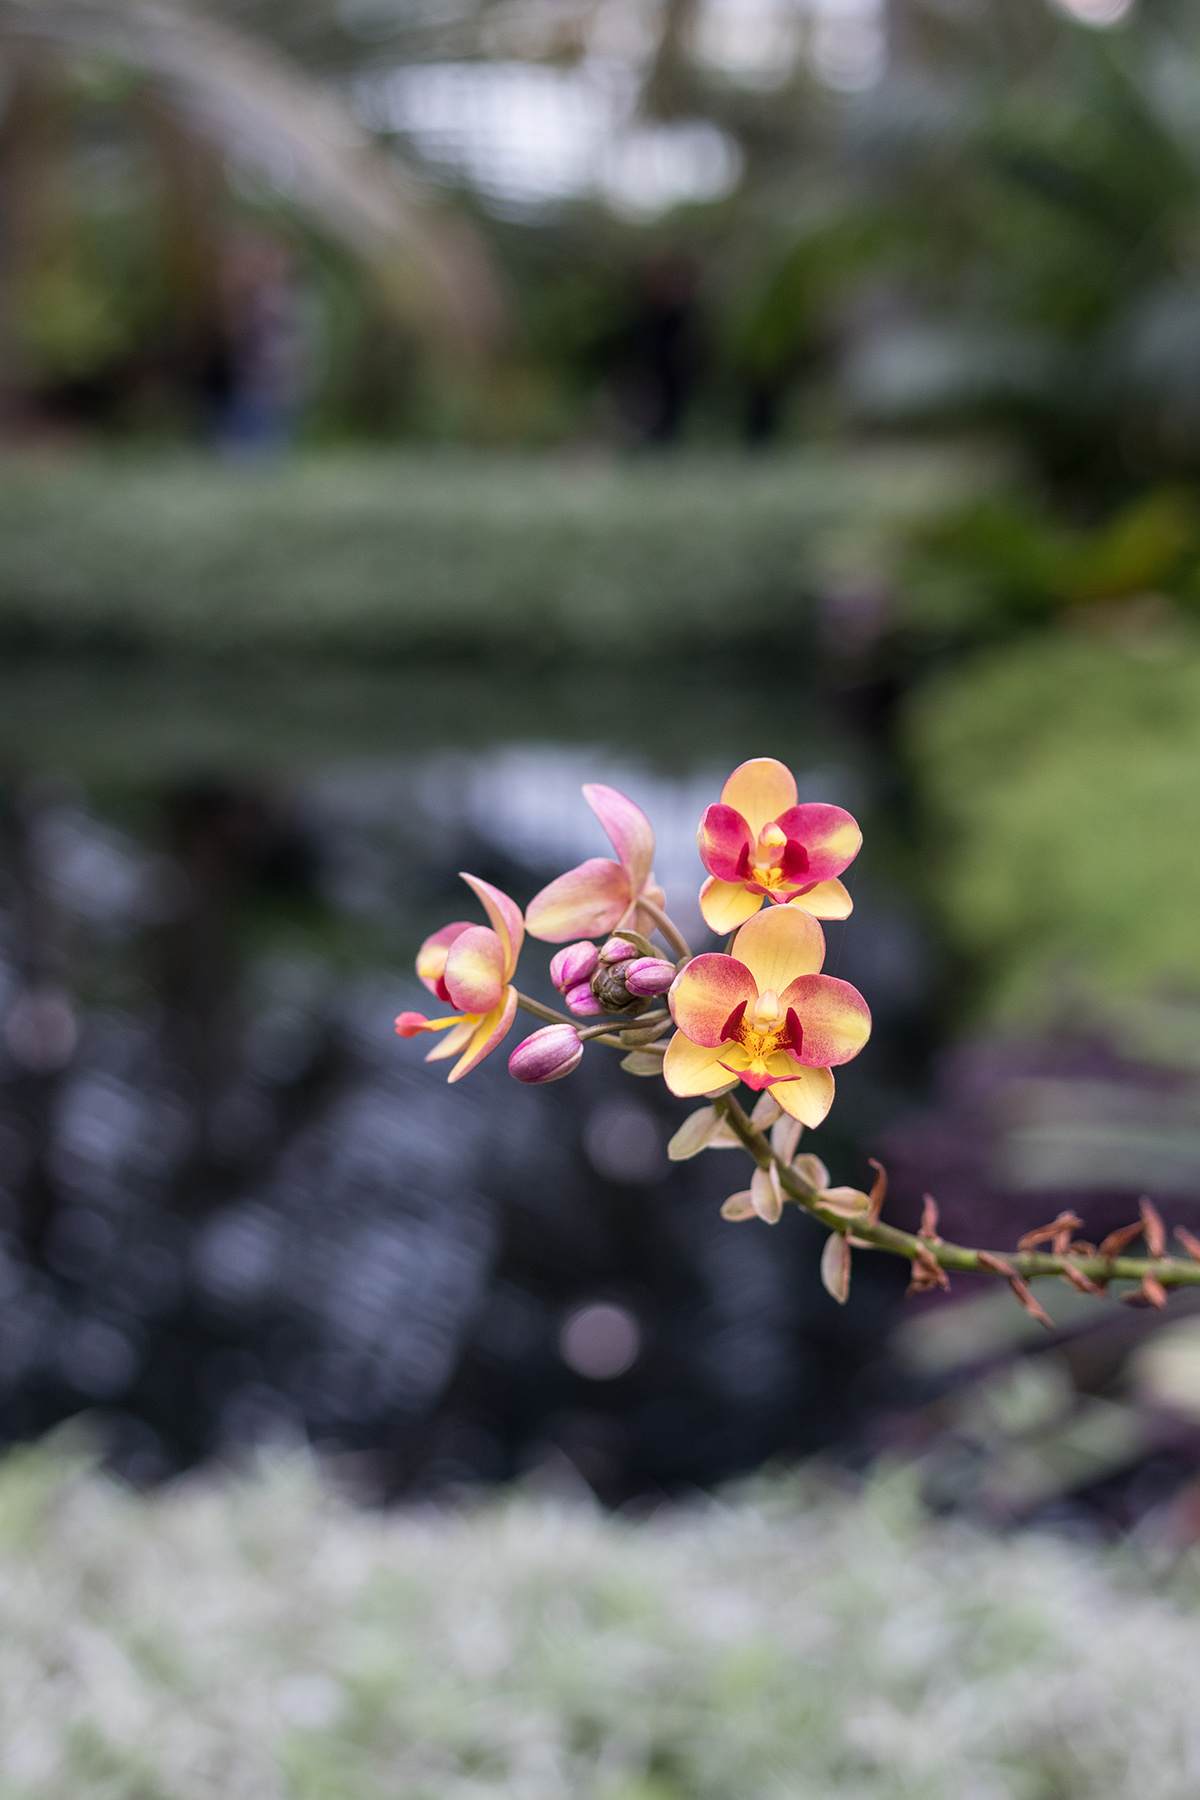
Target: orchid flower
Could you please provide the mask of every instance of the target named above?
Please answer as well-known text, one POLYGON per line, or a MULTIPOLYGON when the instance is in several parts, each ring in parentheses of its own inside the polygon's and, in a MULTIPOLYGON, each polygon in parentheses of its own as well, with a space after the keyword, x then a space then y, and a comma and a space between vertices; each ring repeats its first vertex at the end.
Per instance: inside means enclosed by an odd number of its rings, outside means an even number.
POLYGON ((425 987, 439 999, 459 1009, 449 1016, 430 1020, 418 1012, 405 1011, 396 1019, 396 1032, 408 1039, 422 1032, 448 1031, 449 1035, 429 1052, 425 1061, 443 1060, 462 1052, 447 1079, 453 1084, 472 1069, 502 1040, 511 1027, 519 1000, 512 982, 525 932, 520 908, 508 896, 481 879, 464 873, 462 877, 481 901, 491 922, 491 928, 461 921, 447 925, 424 940, 416 960, 417 973, 425 987))
POLYGON ((664 893, 653 881, 652 867, 655 845, 653 829, 640 808, 616 790, 600 784, 586 784, 581 791, 613 845, 619 860, 591 858, 554 880, 536 895, 526 911, 526 927, 532 936, 551 943, 566 943, 573 939, 598 937, 626 925, 652 930, 655 922, 645 915, 639 923, 636 906, 642 896, 658 908, 664 904, 664 893))
POLYGON ((739 765, 724 784, 720 803, 707 807, 697 832, 700 855, 710 874, 700 893, 700 909, 707 925, 721 935, 739 928, 761 908, 764 897, 776 904, 793 904, 818 918, 843 919, 852 911, 852 900, 838 876, 852 862, 862 843, 861 831, 853 818, 840 807, 818 803, 797 804, 797 785, 790 771, 774 758, 758 758, 739 765))
POLYGON ((870 1034, 870 1013, 861 995, 847 982, 818 973, 824 960, 825 938, 815 918, 800 908, 781 905, 760 913, 741 928, 733 945, 734 955, 706 954, 696 958, 681 971, 671 991, 670 1004, 678 1029, 667 1048, 663 1073, 668 1088, 680 1097, 713 1093, 739 1079, 754 1090, 768 1088, 778 1106, 805 1125, 814 1127, 825 1118, 834 1097, 833 1067, 849 1061, 860 1051, 870 1034))

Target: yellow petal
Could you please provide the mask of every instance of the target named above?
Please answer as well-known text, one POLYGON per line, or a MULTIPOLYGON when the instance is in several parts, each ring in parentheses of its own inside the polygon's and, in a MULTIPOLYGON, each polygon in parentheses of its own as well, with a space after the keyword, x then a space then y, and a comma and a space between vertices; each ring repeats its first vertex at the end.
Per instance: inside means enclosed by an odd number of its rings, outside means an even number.
POLYGON ((478 1017, 471 1016, 460 1023, 426 1055, 424 1061, 429 1062, 448 1059, 459 1054, 472 1037, 478 1025, 478 1017))
POLYGON ((462 1057, 449 1074, 448 1081, 452 1083, 460 1079, 480 1062, 503 1038, 511 1027, 517 1006, 516 990, 509 987, 501 1004, 479 1021, 462 1057))
POLYGON ((788 904, 799 908, 819 919, 838 920, 848 917, 853 909, 853 901, 844 884, 836 877, 817 884, 808 892, 794 897, 788 904))
POLYGON ((694 1044, 681 1032, 676 1032, 668 1045, 663 1066, 663 1076, 670 1091, 680 1097, 685 1097, 708 1094, 729 1084, 729 1075, 721 1063, 721 1052, 731 1047, 724 1045, 708 1048, 694 1044))
POLYGON ((773 1083, 770 1090, 772 1096, 786 1112, 810 1128, 819 1125, 828 1113, 834 1097, 834 1077, 829 1069, 808 1068, 798 1069, 798 1065, 792 1064, 798 1071, 798 1076, 773 1083))
POLYGON ((795 978, 819 971, 825 955, 824 933, 810 913, 796 907, 773 905, 758 913, 740 928, 733 947, 732 955, 750 970, 760 994, 770 991, 781 994, 795 978))
POLYGON ((797 788, 794 778, 785 765, 772 758, 759 758, 745 762, 734 771, 725 783, 721 797, 722 803, 736 809, 745 819, 756 836, 771 822, 797 803, 797 788))
POLYGON ((700 890, 700 911, 709 928, 720 935, 725 935, 739 928, 761 908, 763 895, 751 893, 741 882, 722 881, 715 877, 708 877, 700 890))

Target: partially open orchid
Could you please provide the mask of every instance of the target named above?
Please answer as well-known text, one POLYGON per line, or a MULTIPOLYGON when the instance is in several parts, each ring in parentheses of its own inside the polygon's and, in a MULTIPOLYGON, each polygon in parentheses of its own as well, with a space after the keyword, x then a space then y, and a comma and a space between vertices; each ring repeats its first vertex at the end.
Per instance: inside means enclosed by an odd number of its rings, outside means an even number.
POLYGON ((710 929, 722 934, 732 932, 758 912, 765 898, 777 904, 790 903, 819 918, 842 919, 852 911, 852 900, 838 877, 855 857, 863 841, 856 821, 840 807, 819 803, 797 804, 797 787, 791 772, 774 758, 759 758, 741 764, 725 782, 720 803, 707 807, 697 832, 700 855, 710 874, 699 895, 702 914, 710 929))
POLYGON ((465 873, 461 876, 481 901, 491 922, 491 928, 460 921, 445 926, 424 941, 416 959, 417 974, 430 993, 458 1009, 449 1016, 430 1020, 418 1012, 403 1012, 396 1021, 396 1032, 405 1039, 423 1032, 446 1032, 450 1034, 427 1054, 426 1062, 460 1056, 447 1079, 454 1083, 471 1070, 504 1038, 512 1024, 519 1000, 511 983, 525 933, 521 910, 509 897, 485 881, 465 873))
POLYGON ((732 955, 708 954, 695 958, 681 971, 671 991, 671 1007, 678 1029, 667 1048, 663 1073, 669 1090, 680 1096, 714 1093, 738 1078, 754 1089, 767 1089, 782 1109, 806 1125, 815 1126, 827 1115, 835 1091, 831 1068, 853 1059, 870 1036, 870 1015, 864 1000, 850 984, 819 973, 825 953, 824 935, 813 916, 798 907, 774 907, 750 919, 737 934, 732 955))
POLYGON ((615 848, 619 861, 593 857, 554 880, 537 894, 526 911, 526 927, 532 936, 551 943, 565 943, 577 938, 594 938, 623 926, 651 930, 654 923, 647 914, 638 919, 636 903, 643 896, 660 908, 664 902, 663 892, 653 881, 652 867, 655 844, 653 829, 640 808, 616 790, 600 784, 586 784, 581 791, 615 848))

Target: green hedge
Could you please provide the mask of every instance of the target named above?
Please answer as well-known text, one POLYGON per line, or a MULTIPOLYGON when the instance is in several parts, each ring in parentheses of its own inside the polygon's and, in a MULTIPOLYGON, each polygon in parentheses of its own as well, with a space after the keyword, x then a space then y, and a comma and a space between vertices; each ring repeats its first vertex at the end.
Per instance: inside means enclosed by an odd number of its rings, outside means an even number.
POLYGON ((970 488, 970 470, 933 453, 892 453, 836 462, 816 456, 779 460, 649 457, 607 464, 435 452, 313 455, 269 468, 236 468, 198 459, 11 461, 0 467, 0 643, 53 648, 110 646, 224 652, 261 648, 399 656, 431 651, 630 655, 642 648, 722 645, 799 625, 815 585, 840 565, 872 566, 891 527, 927 513, 970 488))

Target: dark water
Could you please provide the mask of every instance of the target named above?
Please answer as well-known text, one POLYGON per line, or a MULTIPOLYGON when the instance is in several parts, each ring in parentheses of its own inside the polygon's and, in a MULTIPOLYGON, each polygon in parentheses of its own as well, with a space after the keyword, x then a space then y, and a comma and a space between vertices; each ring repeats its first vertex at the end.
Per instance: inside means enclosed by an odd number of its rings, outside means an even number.
MULTIPOLYGON (((0 672, 0 767, 5 774, 0 970, 0 1437, 24 1438, 83 1408, 99 1414, 115 1467, 140 1482, 265 1439, 309 1437, 384 1494, 501 1478, 539 1464, 572 1470, 609 1502, 682 1488, 848 1436, 869 1400, 899 1277, 881 1262, 865 1268, 843 1310, 818 1285, 819 1230, 791 1213, 779 1228, 722 1223, 719 1202, 747 1179, 741 1155, 722 1151, 671 1167, 664 1143, 687 1109, 595 1047, 570 1080, 533 1091, 510 1081, 500 1053, 453 1089, 390 1029, 397 1010, 426 1001, 410 970, 423 934, 478 909, 456 874, 466 868, 526 901, 547 878, 608 846, 578 790, 589 778, 619 786, 646 808, 659 833, 658 874, 678 919, 702 947, 694 824, 732 766, 749 754, 777 754, 795 768, 803 797, 839 801, 863 818, 869 844, 852 873, 855 915, 829 931, 828 967, 862 987, 878 1022, 870 1050, 842 1076, 832 1120, 809 1140, 841 1180, 863 1181, 866 1155, 918 1089, 928 1026, 929 957, 896 873, 902 842, 889 780, 861 730, 797 676, 702 669, 663 681, 607 646, 593 667, 547 677, 510 670, 183 666, 132 662, 26 661, 0 672)), ((544 995, 548 947, 528 945, 520 984, 544 995)))

